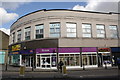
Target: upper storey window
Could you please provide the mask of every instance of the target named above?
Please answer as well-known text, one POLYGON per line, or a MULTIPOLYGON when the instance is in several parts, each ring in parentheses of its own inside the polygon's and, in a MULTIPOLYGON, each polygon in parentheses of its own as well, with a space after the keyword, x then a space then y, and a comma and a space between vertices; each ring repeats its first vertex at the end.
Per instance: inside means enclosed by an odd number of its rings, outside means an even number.
POLYGON ((66 23, 67 31, 67 37, 76 37, 76 23, 66 23))
POLYGON ((18 30, 17 33, 17 40, 18 42, 21 41, 21 30, 18 30))
POLYGON ((105 38, 105 26, 103 25, 96 25, 97 33, 97 37, 100 38, 105 38))
POLYGON ((36 25, 36 39, 41 38, 43 38, 44 29, 44 25, 42 24, 40 25, 36 25))
POLYGON ((111 25, 109 26, 110 32, 110 37, 113 38, 118 38, 117 26, 113 25, 111 25))
POLYGON ((15 40, 15 31, 12 35, 12 41, 14 44, 15 40))
POLYGON ((50 23, 50 35, 48 36, 53 37, 60 37, 60 23, 50 23))
POLYGON ((26 29, 25 27, 25 40, 30 40, 30 39, 31 27, 27 27, 26 29))
POLYGON ((82 27, 83 37, 86 37, 91 38, 91 24, 82 24, 82 27))

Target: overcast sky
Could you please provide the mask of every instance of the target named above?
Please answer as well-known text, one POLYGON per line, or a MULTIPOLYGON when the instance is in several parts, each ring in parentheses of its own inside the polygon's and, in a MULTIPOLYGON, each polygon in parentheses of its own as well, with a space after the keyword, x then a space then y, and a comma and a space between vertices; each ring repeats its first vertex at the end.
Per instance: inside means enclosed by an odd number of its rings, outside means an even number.
POLYGON ((22 0, 15 2, 15 0, 0 0, 0 30, 4 31, 5 33, 9 34, 10 30, 10 27, 12 23, 16 21, 19 17, 24 16, 24 15, 37 10, 44 9, 65 9, 80 10, 89 11, 106 12, 119 12, 118 9, 118 3, 120 0, 61 0, 58 2, 55 0, 51 0, 51 2, 48 2, 48 0, 22 0))

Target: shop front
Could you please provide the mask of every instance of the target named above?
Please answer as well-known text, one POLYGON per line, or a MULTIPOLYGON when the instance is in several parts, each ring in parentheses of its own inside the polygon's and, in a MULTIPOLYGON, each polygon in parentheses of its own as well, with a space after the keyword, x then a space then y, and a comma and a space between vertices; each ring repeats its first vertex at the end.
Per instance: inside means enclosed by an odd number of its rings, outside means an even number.
POLYGON ((34 63, 34 50, 21 50, 20 53, 21 57, 20 55, 20 65, 24 65, 26 67, 32 68, 34 63))
POLYGON ((97 48, 93 47, 85 47, 83 48, 82 49, 82 66, 87 67, 97 67, 98 62, 97 55, 97 48))
POLYGON ((50 69, 55 69, 56 68, 57 60, 57 56, 56 49, 58 48, 38 48, 40 49, 36 49, 36 68, 50 69))
POLYGON ((9 64, 15 66, 20 66, 20 59, 21 55, 20 54, 21 44, 15 44, 17 45, 12 45, 9 50, 9 64))
POLYGON ((104 67, 106 64, 108 66, 112 66, 111 57, 111 55, 110 48, 98 48, 98 66, 100 67, 104 67))
POLYGON ((4 64, 5 62, 5 53, 7 53, 3 50, 0 50, 0 64, 4 64))
POLYGON ((58 48, 59 56, 58 63, 61 59, 63 61, 64 65, 66 65, 67 68, 80 68, 81 66, 80 52, 80 48, 58 48))
POLYGON ((112 58, 113 66, 117 66, 117 59, 119 59, 120 57, 120 47, 113 47, 111 48, 112 58))
POLYGON ((21 54, 20 56, 19 51, 15 51, 10 53, 9 54, 9 64, 15 66, 20 66, 20 60, 21 54))

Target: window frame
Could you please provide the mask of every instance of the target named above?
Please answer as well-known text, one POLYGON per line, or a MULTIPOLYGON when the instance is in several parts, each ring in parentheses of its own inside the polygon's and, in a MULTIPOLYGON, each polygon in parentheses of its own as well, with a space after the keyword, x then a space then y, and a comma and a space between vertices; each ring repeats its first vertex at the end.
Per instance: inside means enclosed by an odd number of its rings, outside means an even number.
POLYGON ((73 22, 66 22, 66 31, 67 37, 72 38, 76 38, 77 36, 77 23, 73 22), (68 27, 67 24, 75 24, 75 28, 71 27, 68 27), (76 36, 70 36, 67 34, 74 34, 76 36))
POLYGON ((117 39, 119 38, 118 28, 117 25, 109 25, 110 37, 110 38, 117 39), (117 35, 116 36, 118 37, 111 37, 111 36, 113 32, 113 30, 116 31, 117 35), (110 26, 116 26, 116 30, 112 29, 110 29, 110 26))
POLYGON ((20 29, 18 30, 17 31, 17 42, 21 41, 22 34, 22 30, 20 29), (19 39, 20 39, 20 40, 19 41, 19 39))
POLYGON ((82 36, 84 38, 92 38, 92 24, 90 23, 82 23, 82 36), (90 28, 84 28, 83 27, 84 24, 89 25, 90 25, 90 28), (83 32, 83 29, 89 30, 88 29, 91 31, 89 32, 83 32), (85 34, 90 34, 90 37, 87 37, 83 36, 85 34))
POLYGON ((59 22, 50 22, 49 25, 49 37, 56 38, 62 37, 61 36, 61 23, 59 22), (54 26, 56 27, 51 27, 52 24, 59 24, 59 27, 57 26, 58 27, 54 26), (52 36, 54 35, 59 35, 57 36, 52 36), (54 29, 53 30, 53 31, 50 30, 54 29), (57 30, 58 28, 59 30, 60 31, 57 30))
POLYGON ((38 24, 36 25, 35 26, 35 39, 41 39, 39 38, 44 38, 44 24, 38 24), (36 27, 38 26, 42 26, 42 29, 38 29, 36 27), (41 36, 43 37, 39 37, 37 38, 37 35, 43 35, 41 36), (41 31, 41 30, 43 30, 42 34, 41 31), (37 34, 37 30, 38 30, 38 34, 37 34))
POLYGON ((24 35, 25 39, 26 40, 30 40, 31 39, 31 26, 24 28, 24 32, 25 36, 24 35), (26 29, 30 29, 29 31, 26 31, 26 29), (29 38, 29 39, 26 38, 30 37, 29 38), (26 35, 27 33, 27 37, 26 35), (29 37, 28 35, 29 33, 29 37))
POLYGON ((106 38, 106 32, 105 25, 103 24, 96 24, 96 30, 97 36, 95 37, 100 38, 106 38), (98 34, 102 34, 101 31, 105 31, 103 32, 104 36, 105 37, 98 37, 98 34), (97 28, 97 25, 102 25, 104 29, 97 28), (100 33, 97 32, 100 31, 100 33))

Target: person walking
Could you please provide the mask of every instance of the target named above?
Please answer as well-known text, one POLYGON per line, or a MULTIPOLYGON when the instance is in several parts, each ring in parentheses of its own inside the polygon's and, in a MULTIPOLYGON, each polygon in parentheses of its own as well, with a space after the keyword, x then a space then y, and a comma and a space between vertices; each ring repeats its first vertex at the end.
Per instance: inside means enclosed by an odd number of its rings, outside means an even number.
POLYGON ((58 65, 59 65, 60 72, 62 73, 62 67, 64 64, 62 60, 61 59, 58 65))

